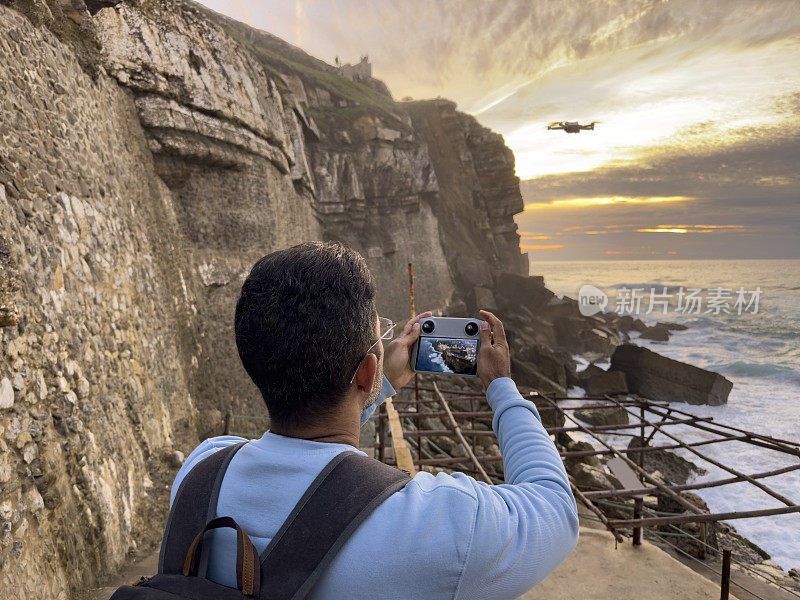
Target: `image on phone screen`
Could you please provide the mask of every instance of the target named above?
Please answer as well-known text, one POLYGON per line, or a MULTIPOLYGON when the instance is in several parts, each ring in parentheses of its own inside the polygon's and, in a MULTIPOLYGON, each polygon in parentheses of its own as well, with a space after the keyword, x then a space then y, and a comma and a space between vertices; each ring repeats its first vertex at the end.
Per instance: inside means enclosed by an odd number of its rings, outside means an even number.
POLYGON ((424 337, 420 339, 416 365, 416 370, 440 373, 447 373, 465 375, 476 375, 477 361, 478 339, 470 339, 424 337))

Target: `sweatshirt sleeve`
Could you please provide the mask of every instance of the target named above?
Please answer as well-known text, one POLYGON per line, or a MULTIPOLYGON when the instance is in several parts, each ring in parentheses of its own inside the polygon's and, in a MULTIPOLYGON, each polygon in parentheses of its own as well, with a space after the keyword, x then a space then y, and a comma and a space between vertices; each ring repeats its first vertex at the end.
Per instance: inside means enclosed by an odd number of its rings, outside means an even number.
POLYGON ((577 544, 579 530, 577 508, 561 458, 542 424, 535 405, 521 396, 511 378, 501 378, 493 381, 487 390, 487 399, 494 412, 493 425, 502 454, 506 484, 492 486, 478 481, 474 482, 478 503, 470 546, 456 597, 492 599, 515 598, 525 593, 541 581, 565 559, 577 544))

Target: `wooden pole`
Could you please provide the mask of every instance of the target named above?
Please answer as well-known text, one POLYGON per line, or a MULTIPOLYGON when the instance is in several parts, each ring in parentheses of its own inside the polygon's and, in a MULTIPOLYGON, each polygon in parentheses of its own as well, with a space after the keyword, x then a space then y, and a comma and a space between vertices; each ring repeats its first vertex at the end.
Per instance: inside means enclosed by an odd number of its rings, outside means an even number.
POLYGON ((386 429, 387 415, 385 406, 381 405, 379 409, 378 430, 378 461, 385 462, 386 429))
POLYGON ((729 600, 730 580, 731 549, 723 549, 723 556, 721 578, 721 594, 720 596, 721 600, 729 600))
POLYGON ((225 419, 224 431, 224 435, 229 435, 231 431, 231 426, 233 418, 233 414, 231 409, 229 409, 226 414, 225 419))
POLYGON ((444 410, 447 412, 450 423, 456 435, 465 448, 468 456, 475 466, 477 471, 485 482, 492 485, 493 483, 474 453, 471 447, 467 442, 444 397, 439 390, 435 382, 433 387, 444 410))
POLYGON ((610 522, 614 527, 623 528, 625 527, 659 525, 685 523, 698 523, 722 521, 767 516, 772 516, 781 514, 800 513, 800 505, 796 506, 788 506, 769 509, 764 509, 723 513, 710 513, 656 517, 649 517, 638 520, 629 519, 621 520, 611 520, 610 522))
MULTIPOLYGON (((654 487, 644 487, 637 489, 590 491, 586 492, 587 498, 597 499, 619 497, 626 497, 651 494, 658 492, 658 488, 654 487)), ((729 478, 676 486, 669 486, 674 492, 711 488, 744 481, 746 480, 740 477, 732 477, 729 478)), ((796 464, 778 469, 752 474, 751 478, 758 479, 775 476, 800 469, 800 464, 796 464)))
MULTIPOLYGON (((636 497, 634 500, 633 520, 640 520, 642 517, 643 501, 643 497, 636 497)), ((634 526, 633 531, 633 539, 632 544, 635 546, 641 546, 642 540, 642 526, 634 526)))
MULTIPOLYGON (((635 454, 682 448, 681 444, 672 444, 670 445, 648 446, 644 448, 629 448, 621 451, 627 454, 635 454)), ((607 450, 587 450, 585 451, 564 451, 560 453, 562 457, 576 457, 598 455, 607 455, 612 453, 607 450)), ((740 441, 744 439, 744 436, 737 436, 734 438, 718 438, 696 442, 687 443, 687 445, 693 447, 733 441, 740 441)))
POLYGON ((392 436, 392 443, 398 467, 406 471, 413 477, 416 473, 412 457, 407 443, 404 437, 404 432, 399 418, 396 411, 393 406, 391 398, 387 398, 385 403, 390 429, 392 436))
POLYGON ((607 527, 614 537, 616 541, 622 543, 623 541, 622 535, 611 525, 608 519, 574 484, 570 484, 573 493, 584 505, 588 507, 603 524, 607 527))
POLYGON ((698 516, 705 514, 702 510, 695 506, 644 471, 640 467, 621 452, 613 447, 608 443, 567 413, 554 401, 544 394, 541 397, 577 426, 581 430, 596 440, 607 449, 613 452, 630 467, 641 474, 648 483, 655 486, 662 492, 682 506, 698 516))
MULTIPOLYGON (((794 506, 793 501, 781 494, 771 489, 762 483, 745 474, 701 453, 678 438, 664 431, 659 426, 659 431, 665 436, 679 444, 682 448, 687 450, 703 460, 712 464, 738 477, 742 478, 783 503, 788 506, 794 506)), ((635 415, 632 411, 621 404, 611 396, 606 395, 607 399, 615 403, 621 408, 627 412, 635 415)), ((651 422, 645 419, 643 422, 650 426, 657 427, 651 422)))
POLYGON ((701 543, 699 549, 699 557, 702 561, 706 559, 706 554, 707 532, 707 523, 701 523, 700 537, 701 543))
MULTIPOLYGON (((734 436, 715 428, 724 428, 744 435, 746 443, 778 451, 800 457, 800 449, 789 447, 789 444, 796 446, 798 443, 762 435, 721 423, 714 422, 704 425, 699 423, 694 425, 696 428, 716 434, 720 436, 729 438, 734 436), (757 440, 765 440, 766 442, 760 442, 757 440)), ((665 416, 665 413, 655 408, 663 406, 652 402, 646 402, 646 410, 658 416, 665 416)), ((669 411, 688 416, 692 414, 675 408, 670 408, 669 411)), ((714 419, 708 419, 710 422, 714 419)))
MULTIPOLYGON (((413 265, 410 261, 408 264, 409 286, 410 316, 413 319, 416 314, 414 292, 413 265)), ((418 376, 415 372, 414 376, 415 410, 417 415, 413 421, 417 430, 421 429, 421 421, 419 415, 420 409, 418 376)), ((417 454, 418 466, 421 466, 422 456, 422 451, 423 439, 419 438, 417 445, 417 454)))
MULTIPOLYGON (((644 447, 647 443, 645 440, 645 412, 644 407, 640 407, 640 421, 641 425, 640 430, 640 447, 644 447)), ((644 453, 639 452, 637 459, 637 462, 640 468, 644 471, 644 453)), ((640 473, 640 481, 644 484, 644 480, 640 473)))

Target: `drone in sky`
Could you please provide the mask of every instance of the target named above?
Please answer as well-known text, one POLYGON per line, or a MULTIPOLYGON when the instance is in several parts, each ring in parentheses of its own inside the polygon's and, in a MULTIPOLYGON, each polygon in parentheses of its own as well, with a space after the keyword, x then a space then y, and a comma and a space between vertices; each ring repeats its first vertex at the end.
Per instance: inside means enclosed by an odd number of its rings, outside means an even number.
POLYGON ((578 133, 582 130, 594 130, 594 125, 599 122, 594 121, 586 125, 581 125, 577 122, 553 122, 547 126, 547 130, 563 130, 569 133, 578 133))

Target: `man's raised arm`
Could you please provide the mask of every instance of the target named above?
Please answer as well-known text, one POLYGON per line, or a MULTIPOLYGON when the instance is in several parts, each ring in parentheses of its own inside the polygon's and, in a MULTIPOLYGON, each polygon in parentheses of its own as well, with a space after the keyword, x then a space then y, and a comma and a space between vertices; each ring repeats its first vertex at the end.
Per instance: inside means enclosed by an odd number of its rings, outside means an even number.
POLYGON ((510 376, 510 358, 502 323, 491 313, 481 311, 491 328, 482 324, 478 371, 487 388, 487 399, 494 412, 493 427, 498 439, 503 459, 506 484, 496 486, 475 482, 478 504, 469 552, 456 598, 516 598, 540 582, 562 562, 577 544, 578 534, 577 508, 561 458, 542 424, 535 405, 521 396, 510 376))

